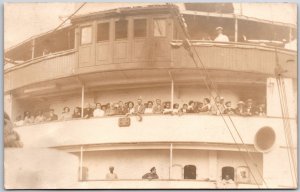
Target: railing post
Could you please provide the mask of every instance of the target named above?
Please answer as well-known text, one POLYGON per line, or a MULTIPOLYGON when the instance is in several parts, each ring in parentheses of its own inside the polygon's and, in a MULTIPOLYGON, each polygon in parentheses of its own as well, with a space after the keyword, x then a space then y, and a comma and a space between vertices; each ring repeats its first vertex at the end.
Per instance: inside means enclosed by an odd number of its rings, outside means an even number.
POLYGON ((171 142, 170 147, 170 159, 169 164, 170 162, 169 169, 169 179, 171 179, 172 173, 173 159, 173 145, 171 142))
POLYGON ((82 167, 83 163, 83 146, 81 146, 80 151, 80 176, 79 174, 80 177, 79 178, 81 182, 83 178, 83 171, 82 167))
POLYGON ((85 117, 84 116, 84 113, 83 115, 84 111, 84 103, 85 97, 84 99, 85 93, 85 87, 83 83, 82 83, 81 87, 82 85, 81 98, 81 118, 85 117))

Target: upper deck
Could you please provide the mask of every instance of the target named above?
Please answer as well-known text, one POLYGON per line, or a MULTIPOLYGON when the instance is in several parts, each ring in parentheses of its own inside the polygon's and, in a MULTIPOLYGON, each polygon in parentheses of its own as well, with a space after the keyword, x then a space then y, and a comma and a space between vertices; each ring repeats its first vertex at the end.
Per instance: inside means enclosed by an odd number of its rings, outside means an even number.
MULTIPOLYGON (((79 77, 86 74, 93 73, 128 71, 162 69, 199 69, 192 60, 188 53, 181 45, 182 34, 167 6, 115 10, 81 16, 73 17, 71 26, 35 38, 5 52, 6 57, 15 61, 24 60, 5 70, 4 79, 4 86, 5 92, 11 91, 41 82, 50 81, 67 77, 79 77)), ((238 42, 238 34, 228 34, 231 42, 200 41, 199 33, 195 33, 195 28, 188 15, 186 20, 194 35, 192 43, 207 69, 214 71, 233 71, 238 75, 242 72, 262 75, 267 77, 273 75, 277 62, 287 70, 286 76, 296 78, 297 60, 296 52, 279 47, 269 46, 268 43, 278 44, 277 39, 265 41, 259 40, 260 44, 255 44, 248 42, 238 42)), ((282 26, 280 34, 289 35, 284 33, 284 29, 290 27, 282 26)), ((143 76, 136 80, 147 81, 147 77, 143 76)), ((229 18, 225 18, 224 24, 227 24, 229 18)), ((209 26, 220 25, 212 22, 209 26)), ((199 26, 197 30, 201 32, 199 26)), ((203 15, 198 16, 202 19, 203 15)))

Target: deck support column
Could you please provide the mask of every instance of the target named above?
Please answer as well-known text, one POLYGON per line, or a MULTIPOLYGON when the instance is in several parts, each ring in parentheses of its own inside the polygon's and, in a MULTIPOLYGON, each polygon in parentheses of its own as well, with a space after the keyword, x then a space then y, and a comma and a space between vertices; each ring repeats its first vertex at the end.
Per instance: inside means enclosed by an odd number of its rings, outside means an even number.
POLYGON ((238 40, 238 20, 236 15, 235 17, 235 42, 239 41, 238 40))
POLYGON ((32 43, 31 47, 32 45, 31 49, 32 53, 31 51, 31 59, 34 59, 35 51, 35 39, 32 40, 32 43))
POLYGON ((174 81, 171 73, 169 70, 169 74, 171 81, 171 106, 170 106, 173 111, 174 97, 174 81))
POLYGON ((292 40, 292 28, 290 26, 289 31, 289 42, 293 41, 292 40))
POLYGON ((79 180, 82 181, 83 177, 83 146, 81 146, 80 151, 80 168, 79 166, 80 171, 79 176, 79 180))
POLYGON ((173 160, 173 145, 171 142, 170 147, 170 154, 169 169, 169 179, 171 179, 172 175, 173 160))
POLYGON ((84 114, 83 115, 84 111, 84 105, 85 97, 84 99, 85 93, 85 87, 83 83, 82 82, 81 88, 82 86, 81 97, 81 118, 85 117, 83 116, 84 114))

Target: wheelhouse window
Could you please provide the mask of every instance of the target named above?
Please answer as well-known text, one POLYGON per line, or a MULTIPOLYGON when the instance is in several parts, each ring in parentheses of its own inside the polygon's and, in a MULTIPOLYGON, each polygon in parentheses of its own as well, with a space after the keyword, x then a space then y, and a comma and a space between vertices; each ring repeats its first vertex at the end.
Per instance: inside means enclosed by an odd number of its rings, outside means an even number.
POLYGON ((134 37, 146 37, 147 35, 147 20, 145 19, 135 19, 134 22, 134 37))
POLYGON ((100 41, 108 41, 109 39, 109 23, 99 23, 97 26, 97 39, 98 43, 100 41))
POLYGON ((86 27, 81 28, 81 43, 82 45, 91 43, 92 41, 92 27, 90 26, 86 27))
POLYGON ((126 20, 120 20, 116 22, 115 25, 115 38, 116 40, 121 39, 126 39, 128 35, 128 21, 126 20))
POLYGON ((157 37, 162 37, 166 36, 166 19, 154 19, 154 36, 157 37))

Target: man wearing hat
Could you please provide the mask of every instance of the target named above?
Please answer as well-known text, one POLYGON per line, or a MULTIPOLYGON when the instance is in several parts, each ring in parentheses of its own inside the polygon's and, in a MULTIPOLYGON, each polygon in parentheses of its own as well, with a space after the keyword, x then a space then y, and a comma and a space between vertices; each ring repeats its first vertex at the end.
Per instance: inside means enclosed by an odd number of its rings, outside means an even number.
POLYGON ((237 104, 237 108, 235 110, 235 114, 243 116, 245 112, 244 105, 246 104, 242 101, 239 101, 237 104))
POLYGON ((106 174, 106 180, 114 180, 118 179, 118 177, 116 173, 114 173, 114 167, 112 166, 110 166, 109 169, 110 172, 106 174))
POLYGON ((248 99, 246 102, 245 114, 246 116, 250 116, 254 115, 254 113, 253 100, 252 99, 248 99))
POLYGON ((224 113, 225 114, 231 115, 234 114, 234 110, 231 106, 231 101, 227 101, 225 104, 225 108, 224 113))
POLYGON ((150 172, 145 174, 146 175, 143 175, 142 179, 150 179, 148 180, 155 179, 159 179, 159 178, 156 172, 156 168, 154 167, 153 166, 150 170, 150 172))
POLYGON ((229 42, 229 38, 225 35, 223 33, 223 28, 221 27, 217 27, 216 30, 218 35, 217 36, 214 41, 223 42, 229 42))

